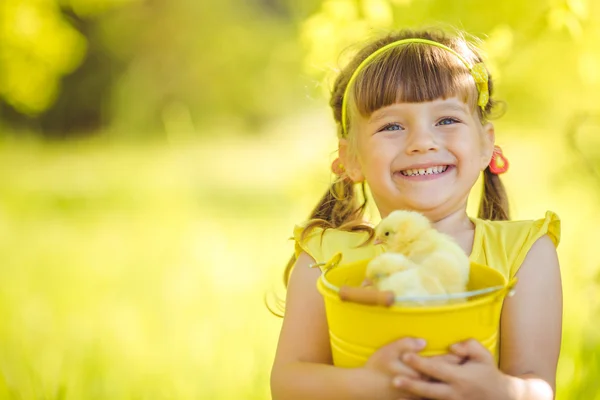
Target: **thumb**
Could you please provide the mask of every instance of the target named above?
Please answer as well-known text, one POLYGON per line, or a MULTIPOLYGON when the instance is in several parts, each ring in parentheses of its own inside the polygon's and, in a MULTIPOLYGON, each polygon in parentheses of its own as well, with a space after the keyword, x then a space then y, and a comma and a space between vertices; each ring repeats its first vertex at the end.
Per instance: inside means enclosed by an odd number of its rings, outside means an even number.
POLYGON ((463 358, 467 358, 474 361, 485 363, 494 363, 494 358, 490 351, 486 348, 478 341, 474 339, 469 339, 469 340, 452 345, 450 349, 452 353, 453 353, 463 358))

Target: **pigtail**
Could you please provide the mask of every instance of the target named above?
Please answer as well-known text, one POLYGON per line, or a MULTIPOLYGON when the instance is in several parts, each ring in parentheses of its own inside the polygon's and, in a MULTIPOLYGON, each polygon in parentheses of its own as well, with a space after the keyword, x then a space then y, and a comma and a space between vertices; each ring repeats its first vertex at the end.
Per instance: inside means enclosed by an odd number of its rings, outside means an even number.
POLYGON ((354 204, 356 203, 354 185, 352 181, 347 178, 340 178, 334 182, 310 214, 310 220, 320 220, 327 223, 331 227, 335 228, 339 227, 352 218, 360 210, 355 210, 354 204))
POLYGON ((508 200, 506 191, 498 175, 492 172, 488 166, 484 171, 483 182, 484 186, 478 214, 479 219, 493 220, 497 221, 510 219, 508 200))

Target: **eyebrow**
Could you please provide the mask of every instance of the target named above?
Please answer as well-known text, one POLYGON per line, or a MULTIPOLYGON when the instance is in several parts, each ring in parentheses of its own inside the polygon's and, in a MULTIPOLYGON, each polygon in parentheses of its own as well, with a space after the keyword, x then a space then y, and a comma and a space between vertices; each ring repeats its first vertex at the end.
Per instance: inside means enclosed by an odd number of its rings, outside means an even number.
POLYGON ((373 116, 378 113, 377 112, 373 113, 369 119, 369 121, 370 123, 377 122, 387 117, 391 114, 393 114, 394 113, 390 111, 392 110, 386 110, 388 111, 380 112, 377 114, 379 115, 373 116))
MULTIPOLYGON (((445 110, 458 111, 468 113, 468 109, 465 104, 461 103, 457 103, 451 102, 453 103, 444 103, 434 106, 434 110, 445 110)), ((372 123, 377 122, 391 115, 395 114, 394 109, 390 109, 385 111, 378 111, 380 110, 374 112, 369 119, 369 122, 372 123)))
POLYGON ((447 109, 457 111, 468 112, 468 110, 464 104, 451 103, 447 103, 434 107, 437 109, 447 109))

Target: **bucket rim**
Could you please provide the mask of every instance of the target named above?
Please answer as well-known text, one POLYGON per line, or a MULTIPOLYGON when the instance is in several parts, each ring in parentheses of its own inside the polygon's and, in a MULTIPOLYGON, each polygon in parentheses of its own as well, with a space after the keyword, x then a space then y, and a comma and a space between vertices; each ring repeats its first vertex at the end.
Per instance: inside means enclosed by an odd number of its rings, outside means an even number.
MULTIPOLYGON (((505 285, 497 285, 486 288, 465 292, 440 295, 420 296, 394 296, 394 303, 409 302, 417 302, 438 301, 462 299, 478 296, 495 292, 506 287, 505 285)), ((338 293, 341 289, 327 281, 322 273, 321 278, 325 286, 336 293, 338 293)))
MULTIPOLYGON (((516 282, 515 278, 508 281, 502 276, 505 280, 504 285, 497 285, 486 288, 460 293, 442 295, 420 296, 394 296, 394 302, 388 307, 380 307, 383 308, 390 308, 406 310, 422 311, 427 310, 433 312, 437 310, 444 310, 471 307, 492 301, 499 297, 509 296, 513 294, 513 288, 516 282), (436 304, 430 306, 426 303, 443 301, 469 299, 475 297, 471 301, 460 303, 436 304), (415 304, 406 304, 408 303, 417 303, 415 304)), ((323 289, 319 291, 324 295, 341 302, 339 295, 340 288, 327 280, 326 274, 335 268, 326 268, 321 274, 318 281, 323 289)), ((347 265, 351 265, 366 261, 361 259, 361 261, 343 265, 339 265, 336 269, 347 265)), ((488 266, 474 263, 482 267, 488 268, 496 272, 499 272, 488 266)), ((359 304, 353 304, 357 306, 373 307, 359 304)))

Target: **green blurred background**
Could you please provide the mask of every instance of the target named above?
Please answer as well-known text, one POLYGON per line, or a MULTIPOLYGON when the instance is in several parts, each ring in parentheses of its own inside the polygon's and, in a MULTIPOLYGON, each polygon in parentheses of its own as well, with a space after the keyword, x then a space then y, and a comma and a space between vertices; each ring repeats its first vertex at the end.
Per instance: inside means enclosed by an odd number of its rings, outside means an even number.
MULTIPOLYGON (((546 208, 556 211, 563 220, 563 239, 558 251, 562 262, 565 302, 563 346, 558 378, 560 399, 600 399, 600 259, 598 255, 600 182, 600 3, 594 0, 471 1, 412 0, 0 0, 0 399, 269 399, 268 379, 281 320, 267 313, 262 296, 272 291, 282 296, 281 272, 294 247, 289 239, 294 224, 304 219, 331 181, 328 168, 336 148, 335 131, 326 97, 338 67, 368 38, 396 27, 459 26, 482 40, 496 85, 496 96, 506 104, 504 115, 495 122, 498 140, 513 165, 505 178, 515 218, 541 218, 546 208)), ((478 193, 474 193, 471 210, 476 209, 478 193)))

